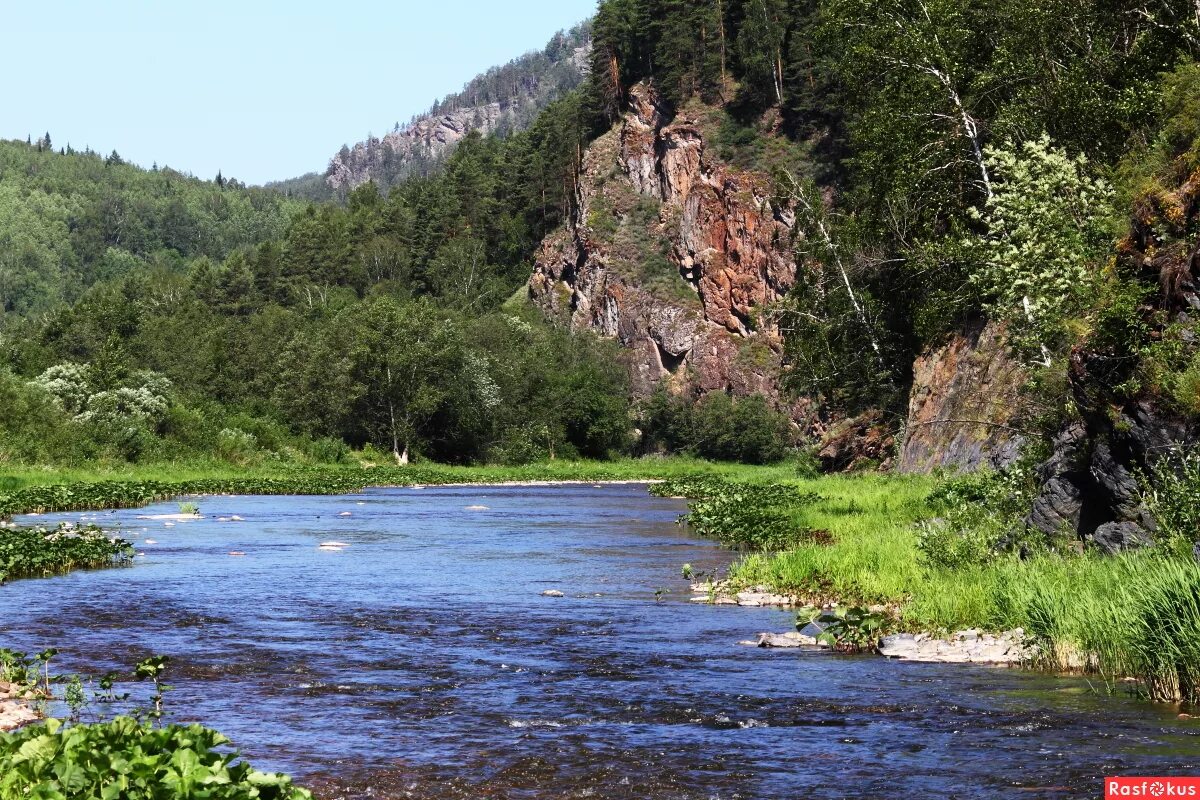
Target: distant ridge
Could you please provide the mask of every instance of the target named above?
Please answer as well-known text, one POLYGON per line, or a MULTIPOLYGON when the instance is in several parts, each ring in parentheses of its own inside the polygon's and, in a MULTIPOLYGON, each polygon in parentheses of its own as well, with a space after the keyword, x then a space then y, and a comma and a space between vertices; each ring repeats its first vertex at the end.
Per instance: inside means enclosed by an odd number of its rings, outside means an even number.
POLYGON ((292 179, 271 183, 267 186, 295 197, 316 200, 342 199, 354 188, 372 179, 383 190, 413 175, 426 175, 438 168, 462 138, 473 131, 504 136, 525 129, 545 106, 580 84, 586 74, 591 49, 592 25, 588 20, 567 31, 559 31, 542 50, 530 52, 473 78, 462 90, 434 103, 428 111, 380 138, 372 136, 352 146, 345 145, 331 159, 324 174, 311 173, 292 179))

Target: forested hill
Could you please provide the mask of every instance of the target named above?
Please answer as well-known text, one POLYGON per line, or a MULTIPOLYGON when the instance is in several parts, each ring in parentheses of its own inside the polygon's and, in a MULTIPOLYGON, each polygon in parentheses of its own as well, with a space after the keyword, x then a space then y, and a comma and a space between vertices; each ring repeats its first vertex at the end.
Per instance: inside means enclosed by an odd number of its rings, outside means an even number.
POLYGON ((0 141, 0 308, 4 313, 40 311, 77 298, 88 286, 151 266, 180 271, 188 261, 202 256, 219 261, 238 249, 280 237, 300 205, 268 190, 245 187, 233 180, 203 181, 167 168, 147 170, 126 163, 115 151, 107 156, 54 147, 49 133, 35 142, 0 141))
POLYGON ((350 190, 371 180, 384 190, 410 176, 423 176, 440 167, 459 141, 471 131, 504 137, 527 128, 549 103, 577 87, 584 80, 591 46, 591 21, 556 34, 542 50, 530 52, 473 78, 462 90, 435 102, 429 110, 404 123, 396 122, 394 129, 381 138, 372 136, 352 146, 345 145, 332 157, 324 173, 313 173, 267 185, 290 196, 318 200, 345 199, 350 190))
MULTIPOLYGON (((1137 482, 1160 454, 1200 439, 1200 259, 1196 258, 1200 156, 1200 19, 1188 1, 1088 3, 966 0, 603 0, 592 25, 589 75, 509 136, 465 134, 438 170, 382 188, 371 180, 348 192, 345 203, 311 203, 294 215, 279 196, 17 143, 4 145, 4 277, 10 311, 44 308, 92 287, 43 314, 6 314, 0 375, 5 449, 11 459, 139 459, 200 451, 239 461, 339 452, 349 445, 453 461, 526 461, 552 455, 679 452, 758 461, 807 452, 827 468, 1009 467, 1049 492, 1043 530, 1138 523, 1137 482)), ((503 73, 439 110, 472 107, 512 90, 503 73)))

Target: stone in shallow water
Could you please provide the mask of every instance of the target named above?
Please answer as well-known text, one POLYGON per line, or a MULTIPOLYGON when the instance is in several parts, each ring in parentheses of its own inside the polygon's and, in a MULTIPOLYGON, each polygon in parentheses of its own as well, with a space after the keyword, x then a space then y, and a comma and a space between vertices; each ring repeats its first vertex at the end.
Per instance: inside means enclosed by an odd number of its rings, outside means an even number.
POLYGON ((759 638, 755 644, 759 647, 784 648, 795 648, 803 646, 816 646, 818 643, 815 637, 794 631, 782 633, 775 633, 767 632, 759 634, 759 638))

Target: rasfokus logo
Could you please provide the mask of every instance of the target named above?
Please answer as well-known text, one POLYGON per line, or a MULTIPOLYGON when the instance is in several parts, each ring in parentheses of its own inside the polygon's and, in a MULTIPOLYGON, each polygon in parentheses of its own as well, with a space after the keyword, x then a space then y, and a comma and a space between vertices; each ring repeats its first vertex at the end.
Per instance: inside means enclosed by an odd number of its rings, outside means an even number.
POLYGON ((1104 779, 1106 800, 1110 798, 1196 798, 1200 799, 1200 777, 1109 777, 1104 779))

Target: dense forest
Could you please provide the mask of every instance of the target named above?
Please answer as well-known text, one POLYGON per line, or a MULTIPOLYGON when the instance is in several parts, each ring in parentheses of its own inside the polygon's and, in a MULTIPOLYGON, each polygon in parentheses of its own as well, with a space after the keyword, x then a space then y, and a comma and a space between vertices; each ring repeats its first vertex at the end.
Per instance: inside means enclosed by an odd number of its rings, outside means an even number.
POLYGON ((280 237, 301 206, 264 189, 248 188, 221 175, 214 181, 203 181, 168 168, 147 171, 125 163, 116 151, 105 157, 91 152, 74 152, 68 145, 55 149, 49 132, 32 142, 0 141, 0 310, 7 314, 41 312, 61 303, 75 301, 88 286, 152 265, 166 269, 183 270, 191 259, 202 256, 219 261, 240 248, 280 237))
MULTIPOLYGON (((1131 209, 1144 209, 1162 249, 1195 240, 1194 209, 1166 207, 1163 200, 1195 167, 1200 81, 1197 10, 1183 1, 1028 4, 982 0, 604 0, 593 23, 590 77, 508 137, 467 135, 440 169, 398 183, 386 193, 367 182, 340 204, 294 205, 277 193, 124 165, 119 157, 59 152, 48 141, 4 143, 0 151, 0 289, 5 301, 1 425, 8 459, 146 459, 215 452, 234 460, 336 457, 346 446, 378 448, 386 457, 509 461, 669 449, 747 460, 777 459, 804 436, 765 402, 709 397, 695 405, 660 396, 633 408, 613 343, 551 327, 522 301, 535 248, 570 215, 582 149, 620 117, 633 84, 650 81, 674 107, 698 101, 721 110, 721 154, 769 166, 779 204, 795 210, 803 278, 775 313, 785 334, 788 388, 843 416, 875 408, 901 413, 915 353, 968 318, 982 314, 1009 323, 1013 345, 1033 370, 1040 426, 1051 434, 1073 410, 1061 376, 1072 349, 1107 336, 1138 375, 1190 413, 1200 412, 1196 362, 1178 319, 1163 318, 1158 277, 1119 257, 1115 243, 1129 234, 1131 209), (774 142, 790 143, 779 159, 754 159, 774 142), (1179 345, 1167 355, 1151 346, 1165 337, 1179 345)), ((450 104, 492 97, 485 83, 450 104)))

